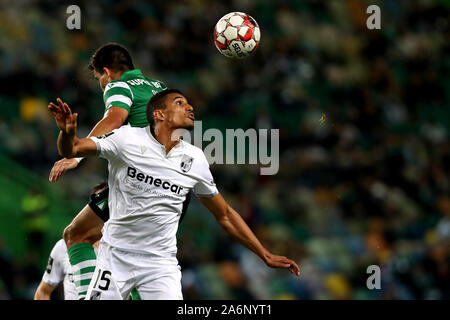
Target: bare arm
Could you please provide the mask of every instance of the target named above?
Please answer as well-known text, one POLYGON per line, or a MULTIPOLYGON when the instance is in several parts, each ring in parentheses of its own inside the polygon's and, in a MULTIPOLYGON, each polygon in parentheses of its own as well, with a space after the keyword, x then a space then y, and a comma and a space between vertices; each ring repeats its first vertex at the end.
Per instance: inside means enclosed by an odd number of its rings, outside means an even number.
POLYGON ((50 300, 51 294, 54 290, 55 290, 56 286, 53 286, 43 281, 41 281, 36 291, 34 296, 34 300, 50 300))
POLYGON ((60 155, 66 158, 82 157, 89 156, 95 156, 97 153, 97 147, 95 143, 91 139, 87 138, 81 139, 77 138, 74 134, 67 134, 60 130, 60 132, 57 143, 58 147, 58 151, 60 155))
MULTIPOLYGON (((120 128, 126 120, 129 114, 127 110, 123 108, 119 107, 112 106, 105 113, 103 118, 96 124, 87 137, 95 136, 99 136, 110 132, 115 129, 120 128)), ((55 162, 50 172, 49 179, 50 182, 54 182, 58 180, 65 171, 76 168, 78 166, 80 159, 77 160, 73 158, 64 158, 55 162)), ((64 104, 58 97, 57 101, 59 105, 64 104)), ((50 105, 54 105, 52 102, 50 105)))
POLYGON ((276 268, 287 268, 292 273, 299 275, 299 267, 295 262, 285 257, 274 255, 267 250, 260 242, 242 218, 224 199, 219 193, 218 195, 211 197, 199 197, 200 202, 212 212, 219 223, 222 227, 242 244, 259 256, 268 266, 276 268))
POLYGON ((52 104, 49 105, 49 110, 51 111, 60 130, 57 144, 59 154, 64 157, 69 158, 80 156, 87 156, 96 155, 97 149, 96 144, 90 139, 80 139, 76 137, 77 119, 77 113, 72 114, 72 113, 68 105, 60 100, 58 100, 59 106, 52 104))
POLYGON ((91 131, 87 137, 88 138, 92 136, 99 136, 110 132, 121 127, 128 117, 129 112, 125 109, 120 107, 115 107, 113 106, 108 109, 103 118, 103 119, 98 122, 91 131))

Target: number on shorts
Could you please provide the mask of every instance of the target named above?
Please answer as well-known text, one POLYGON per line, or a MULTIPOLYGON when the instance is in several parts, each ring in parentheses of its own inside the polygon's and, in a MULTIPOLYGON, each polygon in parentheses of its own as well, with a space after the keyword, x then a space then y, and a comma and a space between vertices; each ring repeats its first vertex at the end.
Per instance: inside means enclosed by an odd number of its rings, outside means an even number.
POLYGON ((110 280, 111 272, 107 270, 103 270, 103 272, 100 268, 98 274, 96 281, 94 285, 94 289, 96 287, 99 280, 99 279, 105 281, 105 285, 103 286, 99 284, 98 288, 102 290, 108 290, 110 284, 111 278, 110 280))

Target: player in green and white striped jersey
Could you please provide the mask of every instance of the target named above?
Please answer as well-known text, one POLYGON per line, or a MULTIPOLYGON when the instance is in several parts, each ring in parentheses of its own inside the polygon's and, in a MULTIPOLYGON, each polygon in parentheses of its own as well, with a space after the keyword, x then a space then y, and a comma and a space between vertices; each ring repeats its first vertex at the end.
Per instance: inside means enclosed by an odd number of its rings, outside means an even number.
POLYGON ((144 127, 148 125, 148 123, 145 112, 145 108, 146 104, 151 97, 158 92, 167 88, 165 84, 158 80, 155 80, 145 77, 139 69, 125 71, 119 79, 110 81, 105 87, 104 92, 104 101, 106 109, 107 110, 113 106, 122 108, 128 111, 128 121, 131 126, 140 127, 144 127))
MULTIPOLYGON (((149 125, 146 115, 146 105, 150 98, 155 94, 167 88, 165 84, 161 81, 145 77, 139 69, 135 69, 130 54, 123 46, 113 43, 102 45, 93 55, 89 67, 98 81, 103 92, 105 107, 104 118, 95 125, 88 137, 104 135, 126 124, 137 127, 144 127, 149 125)), ((109 219, 108 198, 108 188, 98 194, 91 196, 91 201, 77 215, 64 231, 63 237, 66 243, 70 262, 72 266, 79 299, 84 299, 96 265, 96 256, 92 244, 102 237, 101 230, 105 221, 109 219)), ((57 181, 65 171, 76 167, 81 159, 64 159, 57 161, 51 171, 49 178, 51 182, 57 181)))

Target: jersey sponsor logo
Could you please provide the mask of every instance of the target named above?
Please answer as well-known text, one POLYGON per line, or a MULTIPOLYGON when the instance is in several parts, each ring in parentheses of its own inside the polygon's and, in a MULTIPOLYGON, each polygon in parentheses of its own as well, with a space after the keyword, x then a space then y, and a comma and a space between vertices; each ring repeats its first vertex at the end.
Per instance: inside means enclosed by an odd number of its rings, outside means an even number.
POLYGON ((115 133, 114 132, 110 132, 108 133, 97 137, 98 139, 102 139, 106 138, 111 135, 115 133))
POLYGON ((187 155, 183 155, 182 159, 181 160, 180 166, 181 170, 185 173, 189 171, 191 169, 193 161, 193 158, 187 155))
POLYGON ((130 167, 127 168, 127 173, 128 177, 132 178, 150 185, 161 188, 167 190, 169 190, 174 193, 179 194, 180 194, 181 190, 183 190, 183 187, 172 183, 168 181, 163 180, 159 178, 154 178, 153 176, 147 175, 141 172, 138 172, 136 168, 130 167))
POLYGON ((51 272, 54 259, 51 257, 49 257, 48 262, 46 268, 46 272, 50 274, 51 272))

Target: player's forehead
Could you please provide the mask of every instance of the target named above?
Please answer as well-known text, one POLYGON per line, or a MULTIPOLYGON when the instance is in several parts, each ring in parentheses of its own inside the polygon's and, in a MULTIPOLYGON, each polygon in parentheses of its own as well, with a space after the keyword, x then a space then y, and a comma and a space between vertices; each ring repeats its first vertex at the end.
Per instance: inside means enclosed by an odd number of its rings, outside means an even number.
POLYGON ((170 105, 171 104, 181 99, 182 100, 187 101, 186 97, 183 95, 179 93, 171 93, 167 95, 166 103, 167 101, 170 105))

